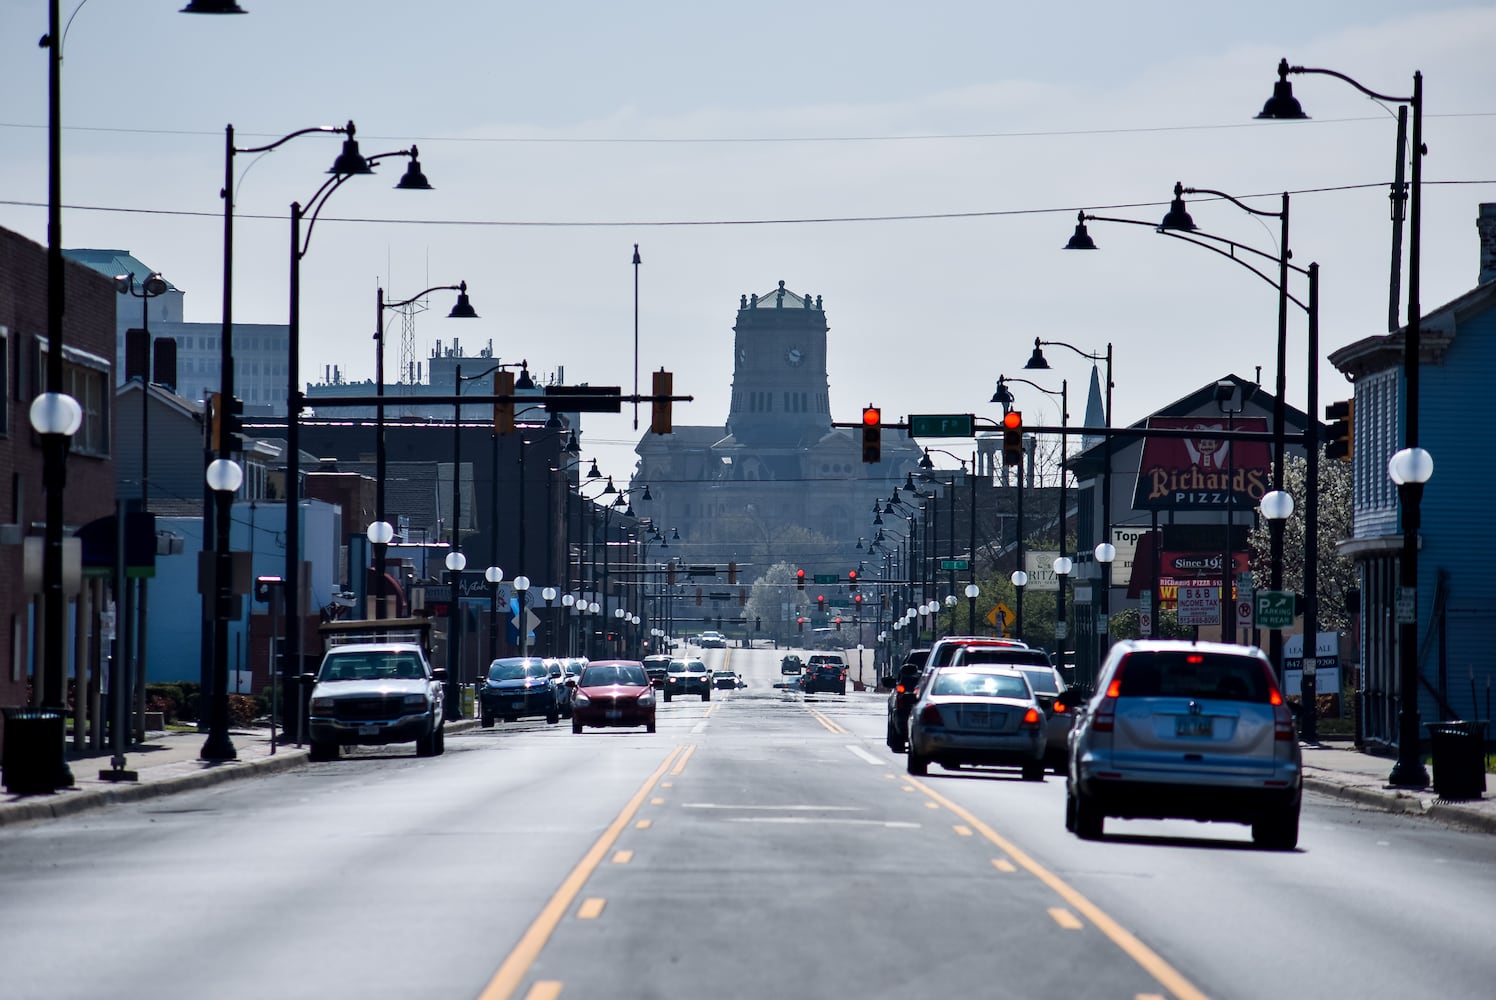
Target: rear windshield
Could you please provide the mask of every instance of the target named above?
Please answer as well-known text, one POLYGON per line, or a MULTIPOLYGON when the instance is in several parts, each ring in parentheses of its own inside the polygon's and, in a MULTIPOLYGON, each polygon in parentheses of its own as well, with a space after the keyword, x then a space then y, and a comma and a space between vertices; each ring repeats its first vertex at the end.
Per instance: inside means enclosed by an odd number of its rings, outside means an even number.
POLYGON ((619 685, 646 686, 648 682, 642 667, 633 665, 600 665, 584 668, 579 681, 581 687, 593 687, 619 685))
POLYGON ((1171 697, 1268 702, 1271 691, 1267 676, 1260 659, 1226 653, 1184 650, 1136 651, 1127 655, 1120 666, 1120 695, 1126 697, 1171 697))
POLYGON ((979 648, 1001 648, 1020 649, 1027 648, 1021 643, 1015 642, 1010 644, 993 642, 989 641, 985 644, 966 641, 942 642, 933 647, 927 658, 927 666, 941 666, 948 665, 955 661, 958 651, 979 648))
POLYGON ((935 696, 962 696, 1025 699, 1031 697, 1030 690, 1022 677, 1005 674, 945 669, 937 672, 931 692, 935 696))
POLYGON ((1047 655, 1042 650, 1018 647, 988 646, 967 646, 959 650, 953 662, 961 664, 993 663, 998 664, 1031 665, 1050 667, 1050 662, 1047 655))
POLYGON ((1029 669, 1019 666, 1021 670, 1036 693, 1049 695, 1060 693, 1053 669, 1049 668, 1041 669, 1029 669))

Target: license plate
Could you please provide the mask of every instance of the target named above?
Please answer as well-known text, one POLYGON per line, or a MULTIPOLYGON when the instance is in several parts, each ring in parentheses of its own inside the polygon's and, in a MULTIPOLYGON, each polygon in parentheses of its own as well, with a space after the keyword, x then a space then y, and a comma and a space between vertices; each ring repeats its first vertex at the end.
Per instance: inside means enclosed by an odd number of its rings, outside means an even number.
POLYGON ((1176 717, 1176 736, 1183 737, 1211 737, 1213 730, 1213 719, 1209 717, 1192 715, 1176 717))
POLYGON ((359 735, 364 736, 369 736, 376 735, 380 732, 380 727, 373 725, 363 725, 359 727, 359 735))
POLYGON ((525 705, 524 699, 517 699, 512 702, 512 709, 523 709, 525 705))
POLYGON ((621 710, 610 710, 605 713, 605 717, 609 720, 616 720, 621 719, 623 714, 621 710))

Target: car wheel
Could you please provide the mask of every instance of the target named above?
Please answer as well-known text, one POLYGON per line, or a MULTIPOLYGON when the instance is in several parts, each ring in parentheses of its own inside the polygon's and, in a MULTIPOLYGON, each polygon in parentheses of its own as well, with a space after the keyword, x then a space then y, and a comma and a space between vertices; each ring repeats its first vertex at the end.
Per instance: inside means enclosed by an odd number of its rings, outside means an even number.
POLYGON ((669 703, 672 699, 672 694, 667 692, 664 696, 664 702, 669 703))
POLYGON ((309 760, 314 761, 328 761, 338 759, 340 749, 339 744, 319 741, 311 741, 309 745, 309 760))
POLYGON ((1252 839, 1257 846, 1270 850, 1283 851, 1293 850, 1297 846, 1300 813, 1298 806, 1292 806, 1272 815, 1257 819, 1252 825, 1252 839))
POLYGON ((911 745, 909 749, 906 763, 907 771, 910 775, 924 776, 928 774, 928 759, 916 753, 911 745))
POLYGON ((1074 795, 1067 789, 1065 816, 1065 827, 1068 832, 1074 833, 1076 830, 1076 803, 1074 795))
POLYGON ((580 720, 573 714, 572 723, 572 732, 575 734, 581 734, 583 730, 583 726, 580 720))
POLYGON ((492 728, 494 725, 494 716, 492 712, 484 710, 481 712, 480 725, 483 728, 492 728))
POLYGON ((652 719, 646 723, 646 732, 652 734, 656 732, 656 722, 652 719))
POLYGON ((434 735, 434 755, 440 755, 444 754, 445 744, 445 733, 444 728, 438 728, 434 735))
POLYGON ((416 739, 416 752, 418 757, 431 757, 436 754, 435 745, 436 734, 433 733, 427 736, 416 739))
POLYGON ((1075 795, 1075 833, 1082 840, 1096 840, 1102 838, 1104 827, 1104 816, 1099 807, 1091 797, 1077 789, 1075 795))
POLYGON ((1022 770, 1022 778, 1026 781, 1044 781, 1045 767, 1042 761, 1030 763, 1024 764, 1022 770))
POLYGON ((560 716, 559 711, 553 709, 546 717, 547 724, 556 724, 559 720, 560 716))
POLYGON ((711 696, 710 690, 706 690, 702 692, 701 699, 703 701, 709 701, 711 696))
POLYGON ((846 693, 846 688, 844 684, 838 687, 837 693, 844 696, 846 693))

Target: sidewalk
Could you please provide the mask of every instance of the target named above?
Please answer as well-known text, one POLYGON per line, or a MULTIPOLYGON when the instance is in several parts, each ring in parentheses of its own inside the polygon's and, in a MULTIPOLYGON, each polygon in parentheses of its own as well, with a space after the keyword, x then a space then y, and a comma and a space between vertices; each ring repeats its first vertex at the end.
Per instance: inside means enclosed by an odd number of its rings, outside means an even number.
MULTIPOLYGON (((76 786, 47 795, 17 796, 0 789, 0 825, 63 816, 122 802, 136 801, 297 767, 307 761, 307 750, 290 743, 271 748, 268 729, 231 730, 237 760, 220 763, 201 762, 198 757, 206 736, 196 732, 153 732, 126 754, 126 769, 137 772, 137 782, 112 782, 99 779, 99 772, 111 767, 111 754, 69 758, 76 786)), ((1431 788, 1415 792, 1388 788, 1385 782, 1394 762, 1391 758, 1357 751, 1349 742, 1326 742, 1302 747, 1306 790, 1340 798, 1355 804, 1384 811, 1420 815, 1481 832, 1496 834, 1496 789, 1488 790, 1478 801, 1439 801, 1431 788)), ((476 727, 477 720, 467 719, 447 724, 448 734, 476 727)))

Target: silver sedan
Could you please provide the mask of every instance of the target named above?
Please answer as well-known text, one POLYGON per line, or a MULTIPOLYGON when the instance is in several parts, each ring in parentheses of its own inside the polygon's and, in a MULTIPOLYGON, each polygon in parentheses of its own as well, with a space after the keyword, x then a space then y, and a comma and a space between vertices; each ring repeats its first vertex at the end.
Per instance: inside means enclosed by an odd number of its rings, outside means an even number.
POLYGON ((940 667, 925 678, 910 714, 907 769, 910 774, 926 775, 931 761, 951 770, 967 763, 1021 767, 1024 780, 1043 780, 1046 740, 1044 715, 1025 676, 1017 670, 994 666, 972 665, 940 667))

